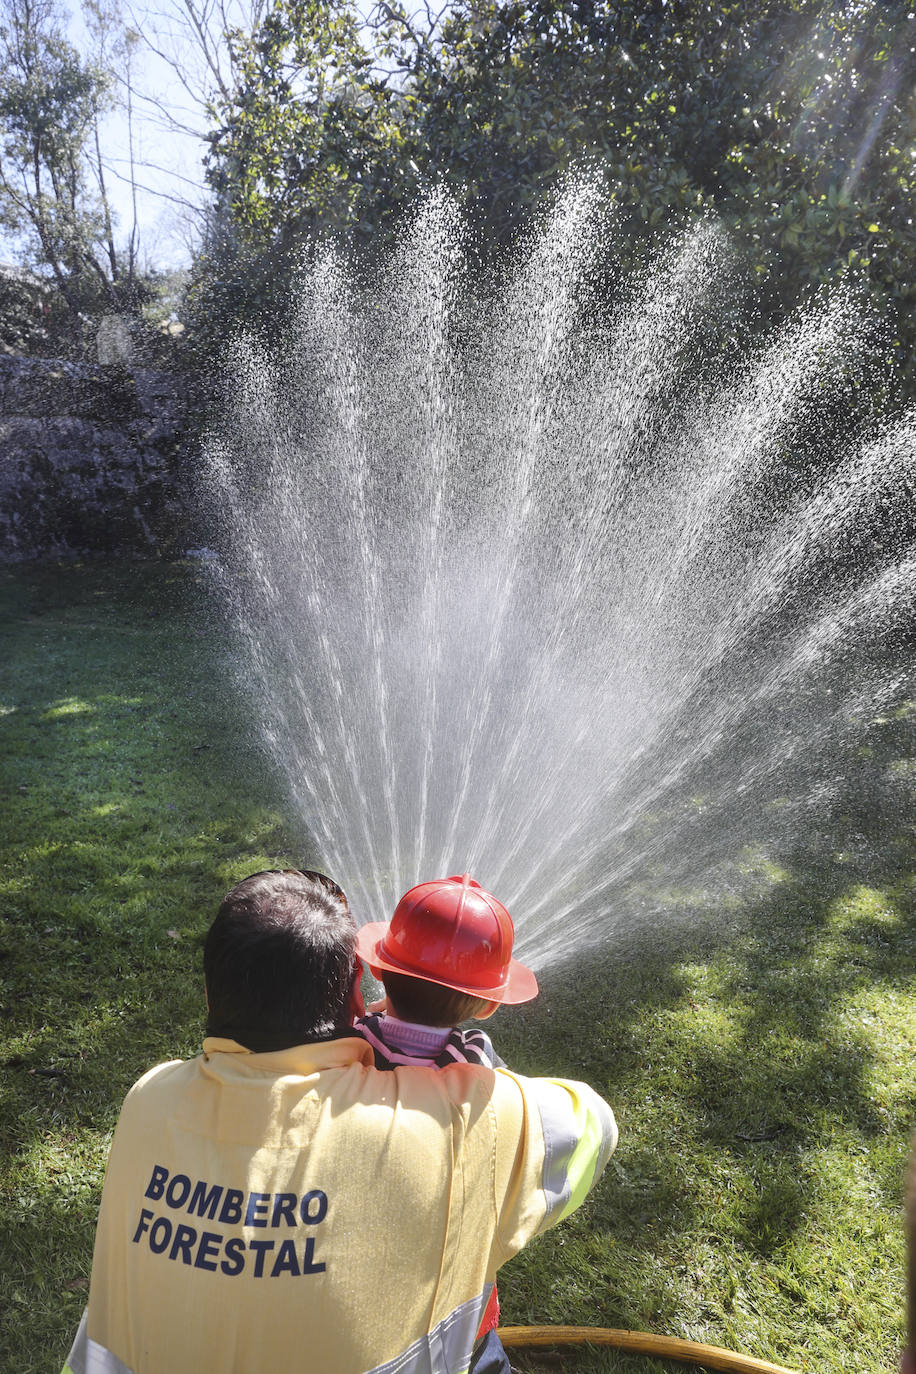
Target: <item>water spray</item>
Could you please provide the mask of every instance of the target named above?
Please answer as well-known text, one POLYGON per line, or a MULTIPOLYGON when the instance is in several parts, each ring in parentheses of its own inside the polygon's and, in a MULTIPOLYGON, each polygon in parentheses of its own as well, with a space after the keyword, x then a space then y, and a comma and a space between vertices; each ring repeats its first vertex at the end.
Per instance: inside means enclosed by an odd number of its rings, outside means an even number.
POLYGON ((217 576, 237 638, 238 662, 270 753, 322 864, 344 884, 358 922, 387 920, 400 893, 435 874, 473 871, 514 913, 520 954, 537 969, 659 919, 667 891, 699 890, 709 911, 741 894, 743 855, 778 850, 842 787, 841 755, 861 726, 899 698, 906 659, 893 640, 916 606, 912 497, 916 476, 916 415, 872 416, 874 324, 848 289, 807 305, 763 339, 737 314, 742 272, 715 223, 702 221, 609 296, 596 288, 596 261, 613 248, 613 215, 594 185, 580 181, 490 285, 473 280, 465 261, 466 226, 444 193, 423 206, 393 259, 373 276, 329 251, 308 271, 286 341, 269 355, 249 341, 236 345, 226 421, 210 447, 210 496, 220 530, 217 576))
MULTIPOLYGON (((850 290, 808 303, 762 340, 740 315, 741 269, 716 225, 704 220, 607 297, 596 290, 594 264, 613 247, 613 215, 594 186, 580 181, 493 284, 470 280, 460 214, 443 193, 424 205, 388 267, 368 276, 328 251, 303 278, 301 304, 284 344, 269 355, 249 340, 236 345, 227 416, 209 451, 209 488, 220 556, 214 571, 236 635, 237 661, 270 754, 326 868, 344 885, 359 923, 387 921, 399 895, 435 874, 474 872, 514 913, 520 953, 536 970, 675 916, 670 891, 700 894, 685 910, 732 911, 742 895, 748 851, 776 855, 842 791, 842 757, 866 723, 904 699, 911 656, 900 634, 916 610, 916 412, 875 416, 873 325, 850 290)), ((590 1343, 750 1374, 790 1374, 773 1363, 671 1337, 593 1328, 503 1328, 507 1348, 590 1343)))

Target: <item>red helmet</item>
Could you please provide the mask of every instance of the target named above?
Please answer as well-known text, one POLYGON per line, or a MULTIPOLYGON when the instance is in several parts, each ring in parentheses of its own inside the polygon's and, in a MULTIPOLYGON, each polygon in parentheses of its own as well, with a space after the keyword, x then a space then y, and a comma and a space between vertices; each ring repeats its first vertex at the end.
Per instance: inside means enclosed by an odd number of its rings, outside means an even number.
POLYGON ((514 938, 514 925, 506 908, 467 874, 422 883, 406 892, 397 904, 390 923, 365 924, 357 933, 357 952, 371 967, 409 975, 494 1002, 516 1004, 535 998, 539 989, 533 972, 511 956, 514 938))

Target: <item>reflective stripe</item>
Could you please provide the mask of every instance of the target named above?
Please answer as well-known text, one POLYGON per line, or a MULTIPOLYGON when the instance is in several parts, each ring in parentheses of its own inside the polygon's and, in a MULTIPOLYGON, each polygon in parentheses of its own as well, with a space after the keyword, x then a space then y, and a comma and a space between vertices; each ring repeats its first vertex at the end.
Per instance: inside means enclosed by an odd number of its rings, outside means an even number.
POLYGON ((618 1139, 618 1128, 613 1112, 605 1100, 597 1096, 597 1115, 601 1123, 601 1144, 595 1163, 595 1170, 592 1181, 593 1184, 604 1170, 617 1145, 618 1139))
POLYGON ((597 1110, 587 1112, 585 1127, 581 1141, 575 1152, 571 1173, 573 1178, 572 1191, 564 1216, 579 1207, 604 1169, 617 1143, 617 1130, 615 1118, 606 1103, 595 1094, 593 1105, 597 1110), (576 1173, 581 1163, 582 1169, 576 1182, 576 1173))
POLYGON ((571 1191, 568 1166, 578 1140, 577 1135, 573 1131, 574 1119, 571 1113, 568 1094, 559 1086, 537 1081, 535 1095, 541 1123, 545 1146, 542 1186, 546 1201, 545 1218, 539 1230, 545 1230, 558 1216, 562 1216, 571 1191))
POLYGON ((62 1374, 134 1374, 127 1365, 106 1348, 87 1336, 87 1323, 88 1311, 84 1311, 74 1342, 63 1368, 62 1374))
POLYGON ((441 1321, 425 1336, 415 1342, 394 1359, 372 1369, 366 1374, 465 1374, 468 1369, 480 1322, 493 1288, 489 1283, 479 1296, 461 1305, 441 1321))
POLYGON ((539 1112, 545 1145, 545 1153, 542 1183, 547 1211, 538 1232, 542 1232, 577 1209, 605 1166, 617 1142, 616 1122, 610 1109, 600 1097, 583 1084, 529 1080, 539 1112))
MULTIPOLYGON (((366 1374, 466 1374, 482 1316, 494 1287, 489 1283, 479 1296, 461 1305, 440 1322, 426 1336, 421 1338, 392 1360, 366 1374)), ((87 1336, 87 1313, 85 1310, 71 1350, 61 1374, 132 1374, 131 1370, 111 1352, 87 1336)))
POLYGON ((86 1355, 87 1337, 86 1332, 88 1311, 84 1309, 79 1327, 63 1369, 62 1374, 85 1374, 86 1366, 86 1355))

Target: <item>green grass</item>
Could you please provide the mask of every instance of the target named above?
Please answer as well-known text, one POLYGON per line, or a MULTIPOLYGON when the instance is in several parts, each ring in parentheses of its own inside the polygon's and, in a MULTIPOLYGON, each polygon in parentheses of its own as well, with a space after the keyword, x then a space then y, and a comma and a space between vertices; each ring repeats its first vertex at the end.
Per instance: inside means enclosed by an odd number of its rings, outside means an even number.
MULTIPOLYGON (((684 921, 695 895, 670 894, 677 930, 608 947, 546 977, 538 1002, 500 1012, 492 1027, 499 1050, 514 1068, 583 1077, 604 1092, 617 1111, 622 1140, 604 1182, 575 1218, 536 1243, 502 1272, 500 1287, 505 1323, 634 1327, 722 1345, 808 1371, 891 1371, 902 1331, 901 1176, 916 1105, 916 943, 914 818, 899 803, 913 753, 913 713, 903 707, 868 725, 845 766, 848 785, 829 822, 779 855, 739 855, 728 922, 684 921)), ((245 711, 235 703, 217 626, 207 622, 200 571, 190 566, 133 565, 9 572, 0 577, 5 653, 0 675, 3 816, 0 834, 0 1314, 0 1372, 58 1369, 85 1302, 95 1216, 108 1142, 124 1092, 142 1071, 162 1058, 195 1053, 203 1029, 200 942, 221 894, 239 876, 277 860, 316 858, 282 811, 280 787, 255 748, 245 711)), ((528 1370, 656 1371, 683 1367, 599 1350, 513 1359, 528 1370)))
MULTIPOLYGON (((724 941, 713 930, 636 944, 619 956, 608 950, 595 966, 568 970, 547 985, 545 1001, 494 1027, 501 1050, 521 1070, 546 1073, 556 1058, 604 1092, 617 1111, 622 1136, 606 1182, 567 1231, 557 1231, 520 1257, 504 1289, 504 1320, 520 1323, 569 1323, 654 1330, 751 1353, 801 1370, 895 1370, 903 1319, 902 1174, 916 1111, 916 938, 913 828, 899 815, 893 833, 873 834, 859 873, 851 871, 843 849, 827 854, 800 844, 763 898, 743 911, 724 941), (554 1033, 543 1033, 546 1012, 554 1033)), ((577 1367, 598 1370, 670 1367, 598 1353, 577 1367)), ((882 814, 872 776, 868 793, 875 824, 882 814)), ((863 818, 835 816, 835 835, 863 818)), ((902 725, 897 744, 912 747, 902 725)))
POLYGON ((106 1154, 120 1099, 145 1065, 197 1051, 203 1026, 200 942, 222 892, 245 873, 301 851, 276 811, 273 784, 232 705, 218 627, 207 623, 198 569, 139 565, 4 574, 0 583, 6 652, 0 682, 3 820, 0 835, 0 976, 3 1034, 0 1049, 0 1312, 0 1367, 4 1371, 59 1369, 85 1299, 95 1215, 106 1154))

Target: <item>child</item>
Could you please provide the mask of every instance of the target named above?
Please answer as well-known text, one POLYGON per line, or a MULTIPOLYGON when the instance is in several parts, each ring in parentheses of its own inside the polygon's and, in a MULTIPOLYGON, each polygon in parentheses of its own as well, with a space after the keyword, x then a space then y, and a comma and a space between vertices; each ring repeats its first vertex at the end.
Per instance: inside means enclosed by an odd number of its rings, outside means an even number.
MULTIPOLYGON (((501 1003, 518 1004, 536 997, 538 989, 534 973, 512 957, 514 926, 506 908, 467 874, 420 884, 403 894, 389 923, 366 924, 357 934, 357 952, 385 988, 386 998, 354 1023, 372 1047, 378 1069, 417 1065, 445 1067, 455 1062, 497 1067, 502 1065, 487 1034, 478 1029, 463 1030, 458 1023, 471 1018, 488 1019, 501 1003)), ((479 1329, 472 1371, 508 1371, 509 1365, 496 1333, 499 1316, 498 1297, 494 1286, 479 1329)))

